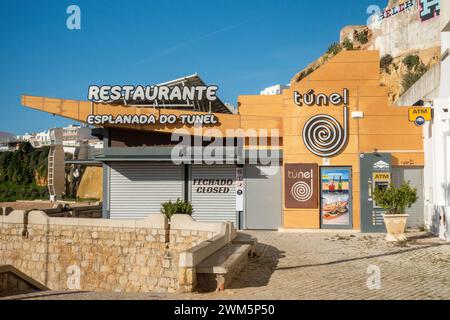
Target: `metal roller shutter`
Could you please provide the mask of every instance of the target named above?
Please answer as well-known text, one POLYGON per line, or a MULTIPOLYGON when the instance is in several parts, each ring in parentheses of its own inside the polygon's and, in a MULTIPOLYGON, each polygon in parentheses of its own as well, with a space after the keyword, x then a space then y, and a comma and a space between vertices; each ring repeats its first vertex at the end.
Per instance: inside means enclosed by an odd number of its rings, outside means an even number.
POLYGON ((138 219, 146 217, 150 214, 159 213, 161 203, 170 200, 174 201, 178 198, 183 199, 183 188, 184 184, 183 167, 170 164, 158 164, 142 162, 119 162, 115 163, 111 163, 110 182, 110 218, 115 219, 138 219))
MULTIPOLYGON (((191 200, 194 211, 193 218, 199 221, 232 221, 236 227, 237 226, 236 201, 235 195, 236 191, 236 171, 235 166, 211 166, 205 165, 203 166, 192 166, 191 179, 191 200), (221 180, 225 180, 232 181, 231 185, 223 186, 228 188, 228 192, 218 193, 199 192, 198 188, 203 187, 207 188, 209 186, 196 184, 196 179, 221 180)), ((216 185, 210 187, 221 187, 216 185)))
POLYGON ((410 215, 407 221, 407 226, 411 228, 424 227, 424 206, 423 183, 423 168, 415 167, 416 168, 400 167, 393 167, 392 178, 394 185, 397 186, 401 185, 404 182, 410 182, 411 187, 416 188, 417 190, 418 199, 416 203, 412 205, 412 207, 406 209, 406 213, 410 215))

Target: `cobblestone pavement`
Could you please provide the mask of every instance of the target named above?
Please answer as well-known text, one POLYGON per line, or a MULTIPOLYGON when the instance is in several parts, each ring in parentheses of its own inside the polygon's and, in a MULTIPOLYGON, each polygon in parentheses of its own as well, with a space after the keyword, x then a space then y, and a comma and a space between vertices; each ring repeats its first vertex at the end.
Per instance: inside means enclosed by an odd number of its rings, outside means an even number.
POLYGON ((450 245, 424 233, 408 233, 409 242, 402 245, 385 243, 383 235, 304 233, 286 233, 255 231, 249 233, 258 238, 257 257, 251 259, 246 269, 238 275, 230 288, 220 293, 164 294, 142 293, 95 293, 89 292, 69 293, 47 292, 15 297, 33 299, 214 299, 325 299, 329 300, 352 299, 450 299, 450 245), (367 280, 371 275, 368 271, 369 266, 377 266, 381 272, 381 289, 368 290, 367 280))

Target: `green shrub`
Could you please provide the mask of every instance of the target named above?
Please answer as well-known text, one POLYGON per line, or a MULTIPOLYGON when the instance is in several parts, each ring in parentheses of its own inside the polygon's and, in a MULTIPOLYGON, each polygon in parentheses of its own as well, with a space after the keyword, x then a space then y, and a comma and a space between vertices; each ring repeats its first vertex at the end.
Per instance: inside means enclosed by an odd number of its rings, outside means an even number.
POLYGON ((421 63, 420 58, 418 55, 408 55, 403 59, 403 63, 408 70, 409 71, 413 71, 411 70, 415 69, 420 66, 421 63))
POLYGON ((378 206, 384 209, 388 210, 388 214, 404 214, 406 208, 410 208, 418 199, 417 194, 417 190, 410 187, 409 183, 404 183, 399 187, 397 188, 391 185, 388 189, 376 189, 374 192, 374 200, 378 206))
POLYGON ((403 92, 405 92, 413 86, 428 70, 427 66, 426 66, 422 63, 421 63, 414 69, 417 69, 413 71, 409 71, 403 76, 402 81, 403 92))
POLYGON ((368 42, 368 35, 366 31, 362 31, 358 33, 357 31, 356 35, 356 39, 357 39, 359 43, 363 44, 367 44, 368 42))
POLYGON ((345 38, 342 44, 343 47, 348 50, 353 50, 354 48, 354 46, 352 42, 347 38, 345 38))
POLYGON ((48 198, 48 191, 47 187, 37 186, 35 179, 36 172, 41 177, 47 177, 47 163, 49 148, 45 147, 40 149, 33 149, 29 143, 20 144, 18 151, 6 152, 0 153, 0 202, 23 200, 31 200, 48 198))
POLYGON ((328 47, 327 54, 335 55, 342 51, 342 47, 339 43, 335 42, 328 47))
POLYGON ((161 206, 161 213, 165 215, 170 220, 171 217, 176 214, 185 214, 192 215, 193 211, 193 208, 191 203, 187 201, 183 201, 179 199, 175 202, 170 201, 162 203, 161 206))
POLYGON ((389 73, 389 67, 393 62, 394 59, 393 58, 390 54, 387 54, 383 56, 380 61, 380 68, 384 70, 385 72, 389 73))

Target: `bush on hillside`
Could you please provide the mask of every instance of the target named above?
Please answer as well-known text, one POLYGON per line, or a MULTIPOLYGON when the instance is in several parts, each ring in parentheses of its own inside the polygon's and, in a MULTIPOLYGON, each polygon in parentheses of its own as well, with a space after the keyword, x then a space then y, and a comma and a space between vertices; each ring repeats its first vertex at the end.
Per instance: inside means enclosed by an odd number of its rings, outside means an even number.
POLYGON ((387 54, 383 56, 380 61, 380 68, 386 72, 387 73, 389 73, 389 68, 391 64, 392 64, 394 59, 393 58, 390 54, 387 54))
POLYGON ((414 71, 409 71, 403 76, 402 81, 403 92, 405 92, 413 86, 428 70, 427 66, 422 63, 420 63, 415 69, 414 71))
POLYGON ((409 71, 411 71, 419 67, 421 63, 420 58, 418 55, 408 55, 403 59, 403 63, 408 70, 409 71))
POLYGON ((347 50, 352 50, 354 49, 354 45, 353 44, 348 38, 345 38, 342 44, 343 47, 347 50))
POLYGON ((363 44, 367 44, 368 42, 368 36, 367 31, 360 31, 362 32, 357 32, 356 35, 356 39, 357 39, 359 43, 363 44))
POLYGON ((340 44, 336 42, 333 42, 329 47, 327 51, 327 54, 335 55, 342 51, 342 48, 340 44))

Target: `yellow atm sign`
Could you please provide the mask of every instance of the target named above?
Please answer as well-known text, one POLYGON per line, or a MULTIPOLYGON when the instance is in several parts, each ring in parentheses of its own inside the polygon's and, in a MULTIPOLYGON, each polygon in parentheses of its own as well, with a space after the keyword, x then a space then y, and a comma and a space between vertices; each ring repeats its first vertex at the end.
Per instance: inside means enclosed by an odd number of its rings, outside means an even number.
POLYGON ((409 122, 413 122, 417 125, 421 125, 425 124, 426 121, 431 121, 432 119, 432 109, 428 107, 415 107, 409 109, 409 122))

